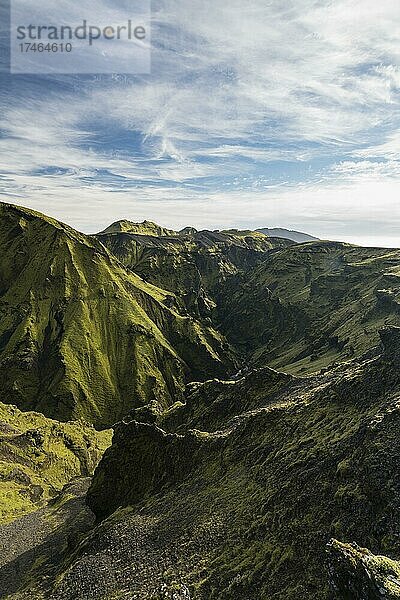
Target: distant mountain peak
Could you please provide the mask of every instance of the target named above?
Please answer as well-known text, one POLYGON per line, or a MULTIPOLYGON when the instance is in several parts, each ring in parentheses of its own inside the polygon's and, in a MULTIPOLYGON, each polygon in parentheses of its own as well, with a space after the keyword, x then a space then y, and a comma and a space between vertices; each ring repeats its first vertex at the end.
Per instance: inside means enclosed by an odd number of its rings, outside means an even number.
POLYGON ((119 233, 129 233, 137 235, 158 236, 175 236, 177 235, 175 231, 165 228, 151 221, 145 220, 142 222, 132 222, 124 219, 115 222, 102 231, 101 231, 99 235, 119 233))
MULTIPOLYGON (((156 237, 179 237, 194 236, 199 232, 196 228, 189 226, 177 231, 163 227, 152 221, 146 220, 139 222, 134 222, 126 219, 122 219, 114 222, 97 235, 128 234, 156 237)), ((238 236, 262 234, 268 237, 272 237, 286 239, 298 243, 319 241, 319 238, 306 233, 284 228, 274 227, 276 228, 259 228, 255 230, 248 230, 230 229, 221 231, 217 229, 213 230, 213 233, 220 233, 238 236)))
POLYGON ((255 231, 261 232, 269 237, 278 237, 291 240, 298 243, 317 241, 320 239, 316 237, 305 233, 296 231, 283 228, 260 228, 255 231))
POLYGON ((198 231, 197 229, 193 227, 187 226, 179 231, 179 235, 194 235, 199 232, 198 231))

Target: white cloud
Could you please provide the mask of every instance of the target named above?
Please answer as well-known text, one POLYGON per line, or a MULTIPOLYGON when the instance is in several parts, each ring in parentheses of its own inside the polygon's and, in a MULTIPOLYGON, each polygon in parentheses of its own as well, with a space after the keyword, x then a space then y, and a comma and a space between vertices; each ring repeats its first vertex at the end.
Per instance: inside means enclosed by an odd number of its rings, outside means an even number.
POLYGON ((343 161, 339 163, 332 168, 332 173, 337 174, 349 180, 353 180, 361 177, 364 182, 372 181, 376 182, 382 179, 386 180, 397 180, 400 184, 400 161, 396 160, 387 160, 379 162, 375 162, 371 160, 363 160, 359 161, 343 161))
MULTIPOLYGON (((397 160, 400 151, 399 62, 400 7, 397 0, 287 0, 253 0, 247 5, 241 1, 159 0, 155 7, 153 34, 154 43, 153 74, 148 78, 97 79, 73 92, 51 92, 32 102, 27 95, 3 111, 0 170, 5 176, 3 191, 87 229, 96 222, 99 229, 98 205, 102 203, 102 217, 130 216, 137 209, 142 217, 177 219, 183 225, 194 222, 210 226, 228 220, 227 226, 254 219, 253 225, 312 226, 316 234, 357 239, 377 239, 379 234, 367 233, 374 220, 391 244, 390 222, 398 223, 396 197, 400 175, 397 160), (205 178, 242 175, 242 184, 253 162, 261 170, 274 161, 305 163, 319 156, 338 164, 315 172, 313 183, 306 179, 295 188, 290 181, 285 187, 271 188, 275 181, 264 182, 259 189, 224 192, 219 187, 200 189, 205 178), (98 143, 98 129, 132 132, 132 144, 122 151, 98 143), (207 210, 207 223, 201 215, 199 207, 207 210), (62 169, 53 175, 46 174, 49 168, 62 169), (131 191, 136 181, 139 189, 131 191)), ((96 3, 96 14, 101 16, 109 2, 96 3)), ((58 6, 48 2, 50 14, 58 6)))
POLYGON ((48 213, 86 232, 92 233, 100 230, 113 221, 123 218, 139 221, 150 219, 172 228, 180 228, 191 225, 201 228, 248 228, 282 226, 305 231, 324 239, 334 239, 370 246, 400 247, 400 213, 398 200, 400 191, 399 180, 383 179, 379 177, 365 179, 359 176, 347 181, 321 182, 313 185, 272 187, 268 190, 215 192, 206 196, 200 192, 179 187, 164 189, 161 195, 158 186, 116 191, 114 187, 84 185, 70 182, 57 178, 42 177, 28 178, 22 176, 17 179, 20 196, 11 197, 11 201, 42 211, 45 205, 48 213), (24 192, 27 186, 30 193, 24 192))

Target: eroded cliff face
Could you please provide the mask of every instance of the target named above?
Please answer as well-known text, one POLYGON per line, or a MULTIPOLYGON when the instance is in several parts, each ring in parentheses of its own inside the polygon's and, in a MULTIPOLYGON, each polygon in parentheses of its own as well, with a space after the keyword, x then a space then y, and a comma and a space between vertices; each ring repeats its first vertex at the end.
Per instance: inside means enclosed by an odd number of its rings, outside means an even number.
POLYGON ((174 293, 181 308, 197 318, 213 319, 226 280, 234 275, 248 270, 262 262, 270 250, 290 246, 293 242, 284 239, 270 238, 258 232, 244 231, 199 231, 189 228, 180 232, 172 232, 145 222, 141 224, 116 224, 96 236, 125 266, 151 283, 174 293))
POLYGON ((294 243, 287 240, 268 237, 260 233, 252 231, 198 231, 188 228, 181 232, 157 233, 162 229, 155 225, 151 231, 145 224, 131 224, 131 229, 106 231, 96 236, 128 268, 150 282, 174 293, 181 308, 197 318, 214 320, 218 324, 218 312, 219 296, 223 291, 225 283, 228 279, 259 264, 270 250, 287 247, 294 243))

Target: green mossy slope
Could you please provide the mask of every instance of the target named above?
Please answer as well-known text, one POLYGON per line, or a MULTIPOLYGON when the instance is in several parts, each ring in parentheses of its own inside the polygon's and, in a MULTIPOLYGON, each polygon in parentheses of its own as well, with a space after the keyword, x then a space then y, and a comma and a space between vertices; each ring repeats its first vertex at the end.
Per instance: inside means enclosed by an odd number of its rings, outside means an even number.
MULTIPOLYGON (((176 233, 146 221, 140 225, 121 220, 97 236, 85 236, 67 226, 29 210, 0 203, 0 387, 4 404, 0 404, 0 514, 5 522, 35 509, 75 476, 89 475, 109 442, 108 431, 101 434, 83 423, 89 421, 99 428, 115 423, 113 441, 97 468, 86 499, 99 521, 93 526, 93 514, 76 506, 82 519, 77 540, 68 540, 68 523, 61 524, 60 556, 31 547, 29 556, 38 561, 23 579, 11 582, 12 599, 50 598, 54 600, 139 598, 143 600, 375 600, 398 599, 400 546, 400 454, 398 438, 400 419, 400 251, 357 247, 341 243, 319 241, 298 245, 246 231, 200 232, 190 228, 176 233), (239 370, 237 355, 246 359, 239 370)), ((29 561, 27 556, 1 570, 2 581, 29 561)))
POLYGON ((97 236, 127 267, 148 281, 176 293, 179 306, 198 318, 207 319, 230 341, 248 365, 265 365, 299 374, 313 373, 334 363, 339 363, 360 355, 378 342, 378 330, 385 325, 400 325, 400 251, 358 247, 343 243, 318 241, 300 244, 265 236, 256 232, 234 230, 218 232, 189 230, 187 234, 170 232, 166 235, 159 233, 162 229, 155 224, 151 232, 141 228, 116 230, 97 236))
POLYGON ((247 270, 263 261, 266 253, 274 248, 290 245, 290 241, 268 238, 260 233, 248 231, 198 231, 189 228, 180 233, 168 232, 153 224, 151 229, 143 223, 134 228, 112 226, 96 237, 115 254, 124 265, 148 281, 172 292, 177 295, 181 306, 197 317, 212 318, 217 302, 217 298, 221 287, 227 278, 243 270, 247 270))
POLYGON ((46 418, 39 413, 19 411, 16 407, 0 403, 0 524, 13 520, 35 510, 47 500, 55 496, 74 477, 86 477, 92 474, 104 451, 111 444, 111 431, 98 432, 92 427, 82 422, 61 423, 46 418))
POLYGON ((337 242, 313 242, 289 247, 266 255, 263 263, 246 273, 230 279, 219 298, 218 314, 222 331, 234 345, 247 355, 250 364, 267 365, 299 374, 316 372, 335 362, 342 362, 360 355, 379 342, 379 329, 386 325, 400 325, 400 251, 359 247, 337 242))
POLYGON ((162 227, 153 222, 146 220, 140 223, 136 223, 126 220, 120 220, 113 223, 100 233, 103 234, 127 233, 156 236, 174 236, 178 235, 177 232, 162 227))
POLYGON ((83 419, 103 428, 115 422, 132 408, 149 403, 159 408, 165 408, 181 395, 185 379, 205 379, 211 372, 219 376, 233 368, 232 352, 221 335, 176 311, 173 295, 144 282, 140 277, 128 271, 94 238, 87 237, 58 222, 32 211, 0 203, 0 386, 7 401, 27 410, 33 409, 60 420, 83 419))

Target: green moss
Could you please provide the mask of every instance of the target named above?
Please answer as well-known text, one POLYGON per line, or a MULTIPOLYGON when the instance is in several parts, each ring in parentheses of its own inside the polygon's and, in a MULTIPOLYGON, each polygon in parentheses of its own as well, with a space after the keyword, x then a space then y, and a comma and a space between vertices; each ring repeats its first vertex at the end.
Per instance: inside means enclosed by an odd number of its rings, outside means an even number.
POLYGON ((271 240, 259 232, 229 230, 222 232, 195 232, 183 238, 178 236, 162 237, 133 235, 116 232, 98 236, 124 264, 147 280, 173 292, 176 297, 175 301, 197 317, 210 319, 246 359, 251 364, 272 366, 296 374, 314 373, 333 364, 359 356, 377 342, 379 329, 388 324, 400 324, 399 299, 399 279, 396 263, 400 258, 399 251, 393 250, 361 248, 342 243, 318 241, 299 245, 277 240, 271 240))
POLYGON ((162 227, 153 222, 146 220, 140 223, 136 223, 126 220, 121 220, 112 224, 98 235, 104 234, 125 233, 136 234, 146 236, 175 236, 180 235, 176 232, 162 227))
POLYGON ((39 410, 50 417, 64 420, 83 419, 100 427, 109 427, 132 409, 156 401, 163 410, 181 397, 185 382, 190 377, 204 379, 209 373, 223 374, 235 364, 233 355, 221 335, 166 305, 169 294, 125 270, 119 262, 109 254, 101 243, 53 220, 28 210, 1 204, 0 210, 0 384, 6 401, 27 409, 39 410))
MULTIPOLYGON (((264 260, 267 251, 279 245, 285 245, 284 241, 271 241, 261 233, 247 231, 199 232, 193 230, 186 234, 164 235, 157 226, 152 227, 151 235, 137 235, 135 231, 124 232, 113 227, 97 236, 127 267, 148 281, 169 291, 175 295, 175 302, 195 317, 212 318, 217 304, 221 287, 227 278, 243 270, 247 270, 264 260)), ((137 233, 143 233, 140 227, 137 233)))
MULTIPOLYGON (((174 560, 167 581, 181 581, 190 588, 193 598, 200 600, 243 598, 286 600, 305 598, 325 600, 329 597, 329 578, 324 566, 326 544, 333 535, 376 549, 383 548, 392 556, 400 556, 399 540, 391 534, 396 526, 397 487, 394 482, 398 472, 398 437, 399 414, 396 403, 400 382, 397 365, 399 330, 389 330, 382 335, 384 350, 380 356, 346 364, 326 374, 307 378, 297 378, 266 369, 252 372, 236 382, 211 381, 190 387, 186 403, 160 416, 157 420, 169 433, 153 425, 125 424, 116 431, 114 441, 97 470, 88 497, 90 505, 100 517, 112 515, 101 527, 111 532, 129 520, 145 515, 156 522, 155 564, 171 552, 174 560), (129 506, 123 516, 111 512, 121 506, 129 506)), ((387 577, 389 565, 383 558, 376 569, 382 578, 387 577)), ((147 537, 138 550, 148 556, 147 537)), ((155 566, 153 573, 155 581, 163 577, 155 566)), ((387 589, 396 584, 389 577, 387 589)))
POLYGON ((38 413, 22 412, 15 407, 0 403, 0 436, 1 440, 0 453, 0 523, 5 523, 32 511, 59 492, 72 478, 79 476, 88 476, 93 472, 104 451, 111 444, 111 431, 96 432, 94 428, 81 422, 61 423, 47 419, 38 413))
MULTIPOLYGON (((57 493, 72 477, 90 475, 109 440, 109 432, 97 433, 86 421, 102 428, 125 418, 116 428, 114 442, 97 468, 87 501, 104 521, 58 567, 56 587, 62 588, 85 572, 91 594, 101 584, 98 597, 113 598, 125 593, 106 578, 98 583, 95 569, 78 566, 89 557, 95 557, 109 533, 114 539, 110 561, 122 543, 123 576, 132 568, 148 568, 153 582, 138 592, 145 600, 165 591, 179 594, 185 585, 196 600, 244 598, 280 600, 327 599, 330 585, 322 567, 326 542, 334 535, 348 541, 355 539, 375 551, 400 556, 396 531, 398 457, 399 331, 391 328, 379 338, 379 327, 399 323, 400 251, 359 248, 342 243, 318 242, 296 246, 247 231, 206 232, 165 230, 152 223, 118 222, 98 236, 86 236, 36 212, 0 204, 0 384, 6 405, 0 405, 1 442, 0 465, 1 517, 5 522, 33 510, 57 493), (34 412, 21 413, 12 403, 26 410, 35 409, 66 422, 59 423, 34 412), (237 353, 246 360, 240 373, 238 364, 237 353), (382 342, 383 353, 370 349, 382 342), (205 380, 185 387, 187 380, 205 380)), ((397 571, 389 558, 377 556, 372 561, 378 580, 391 595, 397 571)), ((67 495, 54 504, 50 517, 56 525, 70 499, 67 495)), ((352 553, 351 566, 357 569, 358 559, 352 553)), ((41 555, 34 571, 42 569, 41 555)))
POLYGON ((400 259, 400 252, 396 250, 362 248, 335 242, 316 242, 291 246, 267 255, 262 264, 246 273, 229 280, 220 297, 218 312, 222 330, 231 342, 247 354, 250 363, 264 364, 296 374, 314 373, 326 367, 361 355, 379 342, 379 330, 386 325, 400 325, 400 313, 396 302, 384 300, 378 292, 383 288, 392 288, 394 298, 399 288, 399 281, 393 272, 393 267, 400 259))

